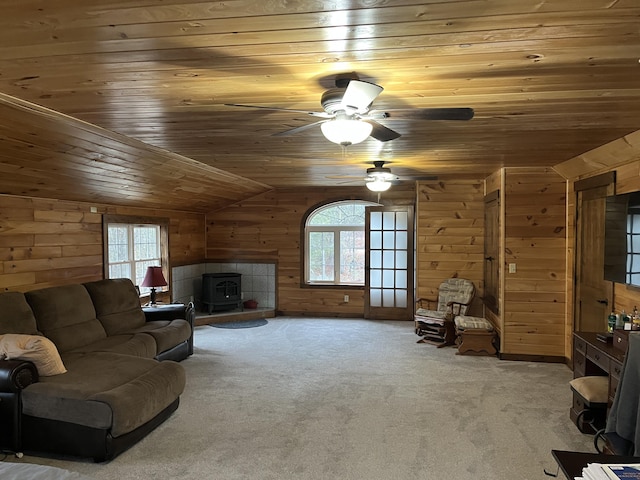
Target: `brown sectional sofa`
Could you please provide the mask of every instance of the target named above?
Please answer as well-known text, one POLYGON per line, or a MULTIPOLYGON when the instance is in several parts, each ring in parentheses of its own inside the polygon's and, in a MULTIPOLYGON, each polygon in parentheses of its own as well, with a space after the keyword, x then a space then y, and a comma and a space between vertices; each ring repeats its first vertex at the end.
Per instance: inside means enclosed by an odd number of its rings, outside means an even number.
POLYGON ((128 279, 114 279, 42 289, 24 293, 12 292, 0 293, 0 339, 31 338, 23 335, 43 335, 53 343, 67 372, 46 376, 40 375, 33 363, 22 359, 0 360, 0 423, 9 423, 10 427, 0 438, 0 446, 17 450, 66 454, 93 458, 96 462, 111 459, 138 441, 175 411, 186 382, 184 368, 176 361, 189 357, 193 336, 193 320, 177 319, 147 322, 134 286, 128 279))

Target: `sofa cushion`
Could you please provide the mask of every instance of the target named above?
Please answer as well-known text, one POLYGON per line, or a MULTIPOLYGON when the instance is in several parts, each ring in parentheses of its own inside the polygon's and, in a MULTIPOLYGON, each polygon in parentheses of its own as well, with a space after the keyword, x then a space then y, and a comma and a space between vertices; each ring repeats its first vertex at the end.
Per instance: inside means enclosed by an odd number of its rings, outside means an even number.
POLYGON ((150 358, 154 358, 157 354, 157 345, 153 337, 147 334, 141 333, 130 333, 110 336, 87 345, 81 346, 66 353, 79 353, 108 352, 137 356, 135 357, 150 358))
POLYGON ((132 331, 145 324, 145 317, 141 307, 139 296, 131 280, 126 278, 107 279, 84 284, 93 302, 98 320, 102 323, 108 335, 114 335, 120 333, 132 331))
POLYGON ((52 341, 45 337, 40 335, 5 334, 0 336, 0 357, 4 356, 8 360, 16 359, 30 361, 35 365, 40 377, 56 375, 65 373, 66 369, 55 346, 52 341))
POLYGON ((66 352, 95 342, 106 338, 106 333, 102 325, 96 317, 96 313, 90 296, 84 286, 79 284, 73 284, 25 292, 25 296, 34 313, 39 331, 54 342, 59 352, 66 352))
POLYGON ((95 428, 110 429, 114 437, 127 433, 147 422, 178 398, 184 389, 186 381, 184 370, 180 364, 170 361, 159 362, 155 360, 105 352, 98 352, 89 354, 74 353, 66 355, 65 360, 68 372, 63 376, 45 377, 22 391, 23 413, 30 416, 68 422, 95 428))
POLYGON ((39 333, 38 331, 35 317, 31 308, 27 302, 23 292, 0 292, 0 334, 7 333, 25 334, 30 335, 39 333))

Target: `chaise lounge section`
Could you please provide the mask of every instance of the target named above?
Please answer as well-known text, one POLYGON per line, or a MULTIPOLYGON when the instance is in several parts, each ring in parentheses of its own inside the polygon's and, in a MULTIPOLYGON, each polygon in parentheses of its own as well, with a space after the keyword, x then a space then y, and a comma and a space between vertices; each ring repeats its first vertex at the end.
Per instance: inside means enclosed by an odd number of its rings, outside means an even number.
POLYGON ((176 360, 187 358, 194 329, 185 318, 146 323, 135 287, 127 278, 48 288, 25 293, 13 292, 0 293, 0 350, 11 351, 11 342, 21 341, 21 345, 47 345, 43 337, 52 343, 53 363, 43 365, 40 357, 29 357, 33 352, 26 351, 20 358, 0 361, 0 396, 5 402, 4 410, 0 409, 0 420, 11 425, 1 440, 11 449, 89 457, 99 462, 111 459, 134 444, 169 417, 177 409, 186 381, 184 369, 176 360), (57 365, 58 371, 44 371, 52 364, 57 365))

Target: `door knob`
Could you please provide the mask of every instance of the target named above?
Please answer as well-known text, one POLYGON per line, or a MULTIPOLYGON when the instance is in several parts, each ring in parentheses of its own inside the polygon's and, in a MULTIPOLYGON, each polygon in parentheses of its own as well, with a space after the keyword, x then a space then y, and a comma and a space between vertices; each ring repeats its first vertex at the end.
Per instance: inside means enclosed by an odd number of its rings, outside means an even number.
POLYGON ((608 299, 601 299, 599 300, 596 301, 601 304, 608 305, 608 299))

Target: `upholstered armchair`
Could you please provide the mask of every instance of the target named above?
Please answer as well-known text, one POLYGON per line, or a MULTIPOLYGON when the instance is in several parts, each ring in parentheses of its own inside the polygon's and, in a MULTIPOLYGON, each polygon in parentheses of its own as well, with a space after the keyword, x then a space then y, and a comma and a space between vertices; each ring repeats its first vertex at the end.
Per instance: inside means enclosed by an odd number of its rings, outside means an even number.
POLYGON ((456 337, 454 321, 455 316, 465 315, 475 295, 475 286, 470 280, 459 278, 450 278, 440 284, 437 299, 420 298, 416 299, 415 328, 415 333, 423 338, 417 343, 430 343, 442 347, 455 344, 456 337))

